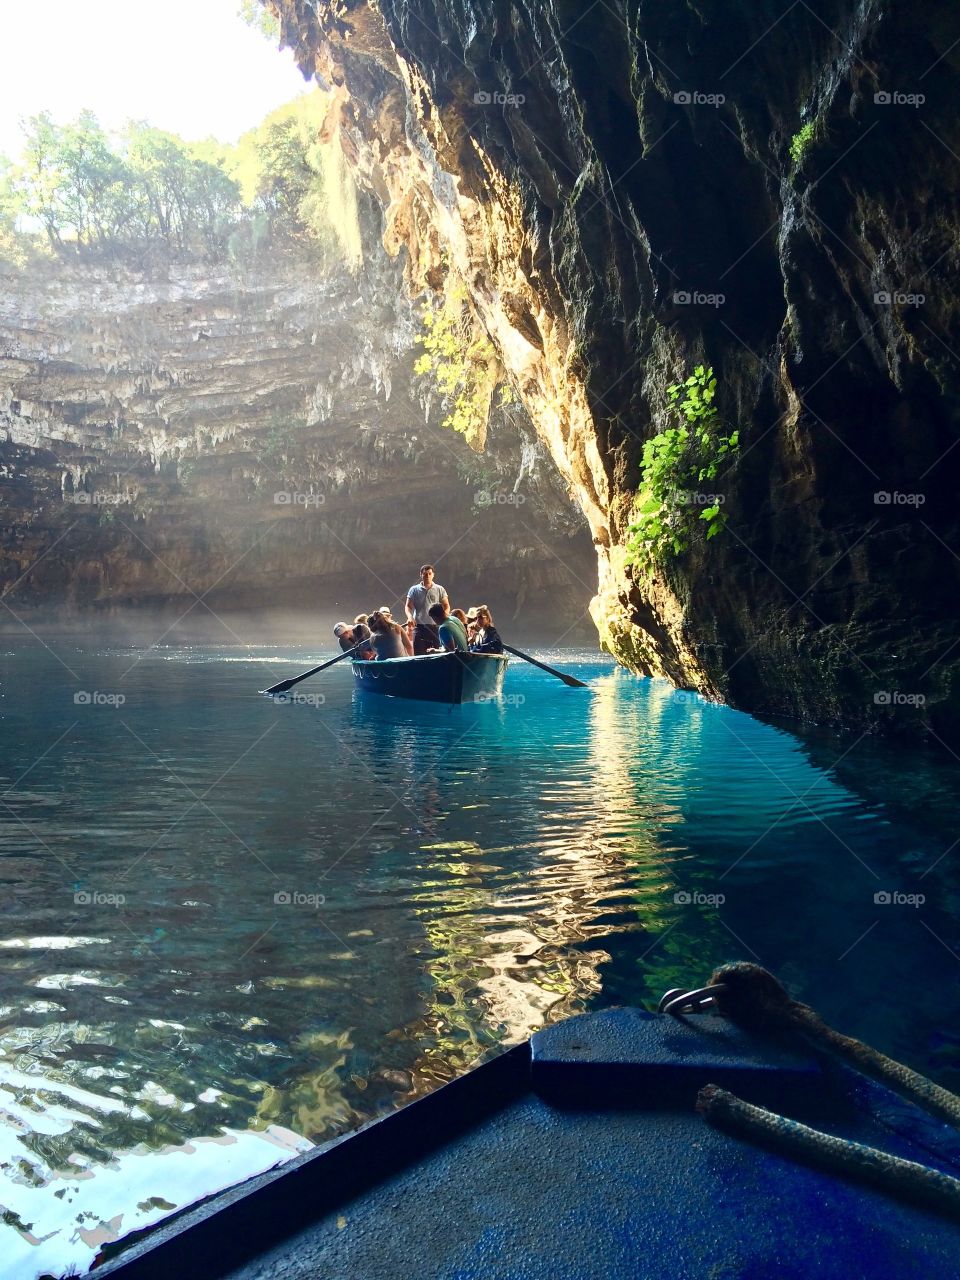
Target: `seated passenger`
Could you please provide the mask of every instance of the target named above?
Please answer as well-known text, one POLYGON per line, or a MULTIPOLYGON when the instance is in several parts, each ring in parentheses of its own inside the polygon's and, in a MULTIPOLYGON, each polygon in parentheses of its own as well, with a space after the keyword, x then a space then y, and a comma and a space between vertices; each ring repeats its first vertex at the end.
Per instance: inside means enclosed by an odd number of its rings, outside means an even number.
POLYGON ((345 652, 353 648, 356 642, 354 636, 353 628, 347 624, 339 621, 334 627, 333 632, 339 643, 341 648, 345 652))
POLYGON ((469 638, 469 634, 468 617, 464 610, 460 608, 454 608, 450 610, 451 616, 458 618, 463 625, 465 630, 468 634, 468 640, 469 638))
POLYGON ((374 612, 369 619, 369 626, 372 633, 371 640, 378 661, 408 656, 408 644, 405 632, 394 622, 379 612, 374 612))
POLYGON ((429 616, 431 620, 438 628, 438 632, 441 648, 445 651, 450 652, 454 651, 469 652, 469 645, 465 629, 458 618, 451 616, 448 600, 444 600, 433 605, 429 610, 429 616))
POLYGON ((476 627, 470 647, 473 652, 501 654, 504 650, 502 641, 492 619, 489 609, 485 606, 478 606, 476 614, 476 627))
POLYGON ((354 655, 357 660, 375 660, 376 654, 371 642, 371 632, 368 624, 368 617, 367 613, 360 613, 355 619, 353 629, 355 643, 362 645, 354 655))

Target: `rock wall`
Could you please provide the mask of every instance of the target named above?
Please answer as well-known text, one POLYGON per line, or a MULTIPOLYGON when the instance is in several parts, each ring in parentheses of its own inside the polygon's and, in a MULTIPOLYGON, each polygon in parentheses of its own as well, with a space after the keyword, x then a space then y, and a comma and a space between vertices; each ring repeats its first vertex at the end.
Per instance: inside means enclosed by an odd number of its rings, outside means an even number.
POLYGON ((603 640, 623 662, 751 710, 861 728, 956 736, 960 720, 957 532, 958 424, 957 306, 960 14, 952 0, 909 6, 886 0, 605 0, 577 5, 547 0, 263 0, 280 16, 283 39, 297 50, 302 69, 335 91, 331 119, 357 174, 385 209, 385 246, 403 254, 410 289, 437 282, 445 262, 460 275, 542 439, 586 516, 598 555, 600 589, 591 607, 603 640), (723 416, 741 430, 741 457, 722 482, 728 528, 647 577, 629 568, 624 551, 644 440, 671 422, 665 389, 701 360, 715 366, 723 416))
POLYGON ((440 425, 442 411, 412 372, 417 324, 394 265, 379 251, 358 276, 276 248, 256 262, 218 266, 181 260, 139 268, 116 261, 47 264, 0 275, 0 454, 0 598, 8 611, 172 605, 202 618, 210 609, 370 608, 400 598, 424 559, 433 559, 460 600, 488 599, 511 617, 537 615, 543 634, 589 636, 586 610, 596 577, 584 523, 522 411, 499 413, 485 454, 475 455, 458 435, 440 425))

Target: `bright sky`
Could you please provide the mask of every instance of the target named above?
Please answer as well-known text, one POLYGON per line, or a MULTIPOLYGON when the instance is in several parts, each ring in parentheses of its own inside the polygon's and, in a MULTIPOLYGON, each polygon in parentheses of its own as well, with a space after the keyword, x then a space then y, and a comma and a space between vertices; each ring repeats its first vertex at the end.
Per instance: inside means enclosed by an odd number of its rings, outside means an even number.
POLYGON ((211 136, 231 142, 275 107, 310 88, 295 66, 289 49, 281 52, 237 16, 240 0, 44 0, 30 4, 0 0, 0 49, 4 55, 0 86, 0 153, 16 157, 23 142, 18 120, 47 109, 60 124, 89 106, 107 129, 119 128, 129 119, 139 119, 192 140, 211 136))

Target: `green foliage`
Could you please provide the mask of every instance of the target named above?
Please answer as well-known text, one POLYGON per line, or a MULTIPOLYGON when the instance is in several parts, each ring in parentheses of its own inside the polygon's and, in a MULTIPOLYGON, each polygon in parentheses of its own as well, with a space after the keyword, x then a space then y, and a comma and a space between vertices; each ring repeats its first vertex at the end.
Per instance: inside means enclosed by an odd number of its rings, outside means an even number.
POLYGON ((272 10, 267 7, 265 0, 241 0, 237 15, 246 23, 272 43, 278 43, 280 38, 280 26, 278 18, 272 10))
POLYGON ((814 122, 808 122, 793 136, 789 145, 789 152, 794 163, 799 166, 815 141, 816 132, 814 122))
POLYGON ((464 435, 473 448, 482 448, 493 395, 500 380, 501 370, 492 344, 471 310, 464 284, 449 272, 444 291, 438 304, 428 304, 424 309, 419 340, 425 352, 415 361, 414 374, 431 379, 449 410, 442 424, 464 435))
POLYGON ((42 229, 52 250, 63 250, 161 242, 177 250, 215 252, 224 246, 226 230, 241 213, 240 188, 224 170, 220 158, 210 150, 215 144, 192 144, 142 123, 131 123, 121 139, 112 140, 91 112, 82 111, 75 121, 59 126, 46 111, 27 121, 25 146, 19 163, 8 169, 6 205, 15 220, 42 229))
POLYGON ((17 165, 0 159, 0 256, 13 259, 15 241, 28 246, 40 236, 55 253, 163 245, 171 251, 217 257, 255 252, 268 236, 316 242, 339 259, 359 267, 362 255, 357 193, 337 137, 325 129, 327 98, 318 89, 274 111, 235 146, 224 147, 212 140, 191 143, 142 122, 131 122, 119 138, 108 135, 91 112, 82 112, 74 122, 60 126, 45 112, 27 121, 24 151, 17 165))
POLYGON ((12 181, 10 161, 0 155, 0 260, 12 261, 17 265, 23 265, 25 259, 24 248, 16 230, 17 201, 12 181))
POLYGON ((362 262, 362 251, 357 192, 337 137, 326 137, 327 98, 320 90, 314 90, 271 112, 257 128, 242 136, 227 164, 240 185, 245 203, 252 209, 266 214, 275 230, 295 238, 307 236, 357 268, 362 262))
POLYGON ((739 430, 722 434, 724 427, 715 402, 717 381, 712 368, 699 364, 685 381, 668 388, 668 400, 682 421, 644 442, 641 481, 628 530, 627 563, 638 564, 649 573, 664 559, 684 554, 701 520, 705 522, 707 540, 721 532, 727 522, 720 494, 707 504, 697 501, 705 497, 696 486, 716 480, 722 466, 733 461, 739 450, 739 430))

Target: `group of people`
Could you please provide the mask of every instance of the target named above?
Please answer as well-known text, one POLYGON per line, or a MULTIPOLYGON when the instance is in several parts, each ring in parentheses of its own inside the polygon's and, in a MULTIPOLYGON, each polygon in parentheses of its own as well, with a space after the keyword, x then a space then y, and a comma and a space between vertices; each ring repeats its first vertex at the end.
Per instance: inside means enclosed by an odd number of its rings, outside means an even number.
POLYGON ((503 653, 503 645, 487 605, 477 605, 466 611, 459 608, 451 609, 447 592, 435 579, 434 566, 425 564, 420 571, 420 579, 407 593, 405 604, 406 621, 402 624, 393 619, 390 607, 383 606, 369 614, 359 613, 353 623, 338 622, 333 631, 344 651, 355 650, 354 657, 361 660, 383 660, 445 651, 503 653))

